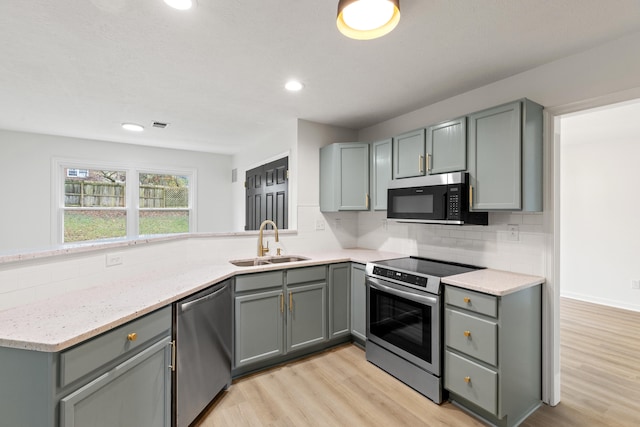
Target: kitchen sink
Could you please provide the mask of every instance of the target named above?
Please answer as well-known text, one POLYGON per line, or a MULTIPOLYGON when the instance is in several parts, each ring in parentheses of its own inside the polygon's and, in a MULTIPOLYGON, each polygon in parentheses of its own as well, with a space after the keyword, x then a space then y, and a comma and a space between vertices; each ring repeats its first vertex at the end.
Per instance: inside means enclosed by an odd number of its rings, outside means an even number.
POLYGON ((247 259, 234 260, 228 261, 232 264, 241 267, 247 267, 265 265, 286 263, 307 260, 310 258, 293 255, 290 256, 284 256, 262 257, 247 259))
POLYGON ((277 257, 273 257, 268 261, 273 264, 292 262, 307 260, 309 259, 309 258, 298 256, 279 256, 281 257, 275 256, 277 257))

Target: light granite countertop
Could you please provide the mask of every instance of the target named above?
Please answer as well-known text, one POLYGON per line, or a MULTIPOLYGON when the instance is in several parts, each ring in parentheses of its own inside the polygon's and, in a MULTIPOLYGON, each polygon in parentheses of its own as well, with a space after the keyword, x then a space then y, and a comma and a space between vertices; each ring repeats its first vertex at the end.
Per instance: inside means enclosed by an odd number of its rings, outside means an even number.
POLYGON ((533 286, 544 283, 545 279, 539 276, 534 276, 499 270, 487 269, 483 269, 466 273, 445 277, 442 281, 443 283, 497 296, 503 296, 533 286))
POLYGON ((224 260, 213 264, 198 266, 168 266, 160 271, 149 271, 142 275, 107 282, 94 287, 76 291, 42 301, 5 310, 0 312, 0 346, 47 352, 58 352, 181 299, 235 275, 241 274, 344 262, 357 262, 362 263, 405 256, 401 254, 361 249, 346 249, 330 252, 297 254, 310 258, 303 261, 247 267, 237 267, 224 260))
MULTIPOLYGON (((247 267, 237 267, 225 260, 212 264, 197 266, 169 266, 160 271, 149 271, 144 274, 106 283, 27 305, 16 307, 0 312, 0 346, 45 352, 58 352, 172 303, 235 275, 242 274, 344 262, 364 263, 407 256, 402 254, 362 249, 346 249, 328 252, 297 254, 310 259, 295 262, 247 267)), ((499 296, 544 282, 544 278, 488 269, 446 277, 442 282, 499 296)))

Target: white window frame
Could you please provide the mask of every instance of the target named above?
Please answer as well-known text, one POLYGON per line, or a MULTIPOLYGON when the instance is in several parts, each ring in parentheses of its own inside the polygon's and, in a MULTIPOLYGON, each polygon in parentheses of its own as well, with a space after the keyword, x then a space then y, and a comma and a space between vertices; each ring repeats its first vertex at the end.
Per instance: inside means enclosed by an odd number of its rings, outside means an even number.
MULTIPOLYGON (((177 209, 172 208, 167 210, 185 210, 189 212, 189 233, 196 232, 197 192, 197 170, 192 168, 183 168, 167 167, 159 165, 136 165, 124 163, 75 159, 53 158, 51 170, 51 198, 52 202, 51 215, 51 241, 53 245, 74 244, 102 241, 108 241, 131 240, 140 238, 139 229, 139 214, 141 210, 139 204, 139 173, 147 173, 169 175, 187 176, 189 180, 189 208, 177 209), (104 239, 79 242, 64 242, 64 217, 65 207, 64 182, 66 178, 65 168, 79 169, 124 171, 126 175, 125 200, 125 208, 108 208, 126 211, 126 236, 119 238, 104 239)), ((161 208, 148 210, 163 210, 161 208)), ((154 235, 145 235, 146 238, 154 235)))

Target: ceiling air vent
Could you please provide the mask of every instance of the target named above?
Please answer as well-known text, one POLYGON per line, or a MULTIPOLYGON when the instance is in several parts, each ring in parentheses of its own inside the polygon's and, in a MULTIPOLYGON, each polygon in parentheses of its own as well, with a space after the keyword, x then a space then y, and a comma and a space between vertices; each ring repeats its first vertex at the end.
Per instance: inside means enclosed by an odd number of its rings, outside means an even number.
POLYGON ((154 127, 163 129, 167 127, 168 125, 168 123, 166 123, 154 121, 152 125, 154 127))

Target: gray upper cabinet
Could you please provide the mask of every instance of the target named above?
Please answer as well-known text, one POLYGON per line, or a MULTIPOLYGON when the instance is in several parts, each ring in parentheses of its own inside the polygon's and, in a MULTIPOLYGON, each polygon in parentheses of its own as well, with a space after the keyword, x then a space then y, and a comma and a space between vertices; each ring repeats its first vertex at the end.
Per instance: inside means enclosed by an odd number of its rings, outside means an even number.
POLYGON ((467 142, 466 117, 461 118, 449 121, 428 127, 426 131, 427 135, 427 148, 426 169, 428 174, 435 174, 462 171, 467 170, 467 142))
POLYGON ((350 336, 350 302, 351 298, 350 289, 350 263, 341 263, 339 264, 333 264, 329 266, 329 279, 328 283, 329 289, 329 338, 331 339, 350 336))
POLYGON ((374 210, 387 210, 387 196, 388 182, 393 178, 392 169, 392 156, 393 146, 392 139, 388 139, 382 141, 376 142, 371 145, 372 153, 372 192, 372 205, 374 210))
POLYGON ((425 129, 420 129, 415 131, 409 132, 393 138, 393 179, 421 176, 426 174, 425 163, 425 129))
POLYGON ((542 211, 542 111, 543 107, 527 99, 517 101, 469 115, 468 150, 471 206, 473 210, 481 211, 492 210, 505 210, 542 211))
POLYGON ((326 212, 369 210, 369 143, 336 143, 320 148, 320 211, 326 212))

